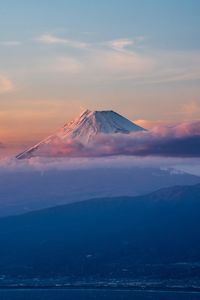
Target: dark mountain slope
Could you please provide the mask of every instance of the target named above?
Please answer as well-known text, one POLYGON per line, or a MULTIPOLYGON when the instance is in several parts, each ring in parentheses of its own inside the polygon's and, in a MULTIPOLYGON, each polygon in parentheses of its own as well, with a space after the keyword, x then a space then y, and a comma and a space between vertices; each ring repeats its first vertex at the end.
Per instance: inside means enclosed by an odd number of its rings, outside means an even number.
POLYGON ((178 186, 158 191, 148 195, 131 198, 126 197, 97 199, 52 208, 17 216, 0 219, 0 270, 1 274, 29 276, 82 276, 86 277, 91 276, 121 277, 148 276, 166 277, 181 276, 193 276, 200 275, 198 264, 200 260, 200 184, 193 186, 178 186))
POLYGON ((0 173, 0 217, 9 215, 20 214, 34 210, 38 210, 59 205, 67 204, 97 197, 99 198, 110 197, 117 197, 122 195, 131 196, 136 196, 152 192, 161 188, 169 187, 175 185, 193 185, 200 182, 200 177, 184 173, 176 173, 171 170, 160 170, 159 168, 125 167, 116 167, 108 163, 108 167, 104 167, 107 163, 103 162, 103 166, 95 168, 85 168, 78 170, 57 170, 21 172, 4 172, 0 173))

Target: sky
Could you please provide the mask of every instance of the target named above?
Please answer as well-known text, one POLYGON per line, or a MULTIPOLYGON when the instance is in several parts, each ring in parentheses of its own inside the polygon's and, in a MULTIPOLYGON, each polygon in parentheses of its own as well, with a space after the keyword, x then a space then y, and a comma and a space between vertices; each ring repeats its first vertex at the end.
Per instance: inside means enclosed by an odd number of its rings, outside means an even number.
POLYGON ((199 16, 200 0, 151 0, 103 0, 99 1, 95 0, 33 0, 2 0, 0 8, 0 139, 2 151, 15 153, 37 142, 79 114, 83 109, 100 110, 111 109, 148 128, 158 124, 167 124, 189 121, 193 122, 200 119, 200 20, 199 16))

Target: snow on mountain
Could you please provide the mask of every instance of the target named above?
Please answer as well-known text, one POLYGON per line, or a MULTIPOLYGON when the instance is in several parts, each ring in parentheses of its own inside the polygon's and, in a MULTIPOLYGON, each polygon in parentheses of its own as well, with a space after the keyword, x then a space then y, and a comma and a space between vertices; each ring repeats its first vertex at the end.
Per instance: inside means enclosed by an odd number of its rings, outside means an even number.
POLYGON ((129 133, 133 131, 138 131, 143 129, 117 113, 113 111, 93 111, 85 110, 81 115, 81 116, 65 126, 64 125, 63 131, 64 129, 64 135, 70 135, 71 138, 78 138, 81 142, 86 143, 90 142, 98 133, 110 134, 115 133, 129 133))
POLYGON ((114 133, 128 134, 132 132, 142 131, 146 130, 141 127, 128 120, 128 119, 113 111, 95 111, 85 110, 80 116, 69 123, 66 124, 54 134, 48 137, 39 143, 27 150, 17 156, 18 159, 28 158, 39 155, 40 149, 46 147, 45 149, 53 143, 60 143, 58 142, 64 143, 73 140, 79 142, 83 144, 88 144, 94 140, 97 135, 102 134, 116 134, 114 133))

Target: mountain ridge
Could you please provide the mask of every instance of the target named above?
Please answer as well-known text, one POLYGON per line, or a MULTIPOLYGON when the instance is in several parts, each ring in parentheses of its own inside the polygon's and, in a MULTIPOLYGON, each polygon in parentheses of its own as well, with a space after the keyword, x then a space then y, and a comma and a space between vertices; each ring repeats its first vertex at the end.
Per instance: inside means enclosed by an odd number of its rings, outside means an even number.
POLYGON ((52 208, 17 216, 0 219, 0 238, 1 242, 0 253, 0 275, 31 277, 39 276, 50 277, 62 276, 92 278, 90 277, 138 278, 146 276, 146 278, 193 278, 200 275, 199 263, 200 257, 200 245, 199 241, 200 229, 199 211, 200 207, 200 184, 192 186, 179 186, 170 188, 147 195, 129 198, 124 197, 99 199, 52 208), (162 193, 169 195, 175 192, 177 201, 163 201, 162 193))
POLYGON ((105 201, 107 203, 114 201, 118 202, 118 199, 121 203, 121 199, 125 199, 131 201, 139 199, 144 199, 148 196, 149 201, 155 202, 159 199, 161 201, 165 200, 172 201, 179 201, 183 194, 184 198, 184 201, 188 199, 191 195, 191 191, 195 191, 197 194, 194 195, 199 197, 199 200, 197 199, 200 203, 200 183, 196 183, 198 184, 190 185, 177 185, 169 187, 159 189, 150 193, 146 193, 141 195, 133 196, 127 196, 125 195, 113 197, 104 197, 90 198, 83 201, 72 202, 68 203, 45 208, 39 209, 33 211, 22 213, 18 215, 14 215, 2 217, 0 217, 0 219, 19 218, 20 216, 33 215, 42 212, 46 212, 64 208, 75 207, 81 205, 89 205, 95 203, 97 204, 105 201))
POLYGON ((16 172, 0 173, 0 179, 1 183, 0 190, 0 194, 5 196, 0 198, 0 216, 12 215, 24 212, 46 208, 52 206, 66 204, 70 202, 85 201, 86 199, 93 198, 115 197, 124 195, 129 196, 135 196, 150 193, 161 188, 169 187, 175 185, 183 185, 186 183, 190 185, 196 184, 200 181, 200 177, 184 173, 173 172, 170 170, 161 170, 157 168, 145 168, 133 166, 117 167, 104 163, 95 168, 93 167, 79 169, 59 170, 52 169, 43 171, 37 170, 25 171, 20 173, 16 172))
POLYGON ((124 134, 128 134, 132 132, 144 131, 145 129, 135 124, 119 114, 111 110, 106 111, 91 111, 87 109, 81 113, 79 117, 76 118, 59 129, 52 135, 51 135, 27 150, 17 155, 16 158, 20 159, 29 158, 39 155, 40 148, 47 147, 55 142, 59 144, 59 141, 64 143, 70 140, 74 140, 81 143, 86 145, 90 143, 100 134, 115 134, 119 133, 124 134))

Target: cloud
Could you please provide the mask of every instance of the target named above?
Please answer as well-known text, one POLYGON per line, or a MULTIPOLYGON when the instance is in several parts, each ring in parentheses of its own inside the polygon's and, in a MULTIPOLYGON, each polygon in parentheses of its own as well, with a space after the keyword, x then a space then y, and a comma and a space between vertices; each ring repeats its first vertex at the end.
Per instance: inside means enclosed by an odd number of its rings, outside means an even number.
POLYGON ((199 67, 200 63, 200 53, 196 51, 160 51, 154 50, 154 56, 158 65, 152 73, 150 77, 146 77, 146 83, 166 83, 182 81, 189 81, 200 80, 200 71, 199 67))
POLYGON ((191 119, 197 117, 197 116, 200 112, 200 108, 199 104, 195 101, 190 101, 190 102, 183 104, 182 108, 180 112, 186 120, 187 119, 191 119))
POLYGON ((68 47, 87 50, 83 55, 79 53, 74 53, 69 56, 69 54, 56 57, 55 60, 48 64, 48 66, 52 66, 52 70, 70 73, 78 74, 84 78, 82 79, 88 78, 101 80, 102 78, 107 79, 121 79, 129 77, 134 78, 142 76, 146 73, 150 73, 154 67, 154 59, 144 54, 141 54, 135 51, 127 50, 127 46, 133 46, 144 38, 141 36, 134 39, 124 38, 101 43, 87 43, 65 38, 61 38, 51 34, 45 34, 35 39, 41 43, 52 45, 63 45, 68 47))
POLYGON ((174 125, 174 126, 178 123, 176 122, 161 120, 151 120, 137 119, 139 120, 134 120, 133 122, 142 127, 147 129, 151 129, 155 127, 162 126, 170 126, 174 125))
POLYGON ((55 45, 64 45, 72 48, 85 49, 89 47, 89 44, 87 43, 82 42, 65 38, 58 37, 54 35, 50 34, 45 34, 35 39, 38 41, 44 44, 55 45))
POLYGON ((173 157, 200 157, 200 122, 193 123, 185 123, 171 127, 156 127, 150 131, 144 131, 127 134, 117 134, 109 135, 103 134, 96 137, 92 143, 88 144, 83 144, 77 140, 69 139, 66 141, 61 140, 58 136, 54 136, 50 143, 44 143, 34 151, 31 150, 29 154, 41 157, 95 157, 118 156, 124 155, 125 156, 150 156, 173 157))
POLYGON ((139 77, 143 76, 147 73, 150 73, 154 65, 154 61, 146 56, 135 53, 118 52, 113 50, 106 50, 103 49, 99 50, 95 50, 88 52, 88 54, 83 57, 63 56, 59 58, 57 57, 54 62, 51 63, 52 69, 56 72, 60 71, 67 74, 71 72, 80 75, 80 79, 83 80, 89 79, 91 81, 102 80, 122 80, 130 77, 136 79, 139 77))
MULTIPOLYGON (((141 157, 139 156, 118 155, 114 156, 85 157, 72 157, 68 156, 62 157, 33 157, 29 159, 23 159, 19 160, 14 157, 5 157, 0 160, 0 173, 3 171, 9 172, 16 171, 27 171, 36 170, 40 171, 53 170, 76 170, 83 169, 112 168, 117 169, 122 168, 124 169, 132 167, 138 167, 142 168, 155 167, 159 169, 172 169, 182 170, 183 173, 186 169, 188 170, 184 172, 192 172, 199 164, 199 158, 185 157, 184 158, 178 157, 167 157, 145 156, 141 157)), ((200 175, 200 170, 199 169, 194 171, 196 174, 200 175)))
POLYGON ((0 46, 4 46, 13 47, 21 45, 21 42, 19 41, 1 41, 0 44, 0 46))
MULTIPOLYGON (((73 72, 80 75, 80 80, 99 81, 106 80, 113 81, 120 80, 131 81, 132 86, 139 85, 170 83, 182 81, 189 81, 200 80, 200 72, 199 70, 200 56, 199 52, 191 51, 163 51, 155 49, 150 49, 146 46, 141 48, 137 47, 144 39, 144 36, 128 37, 124 37, 102 42, 85 42, 74 39, 70 39, 52 34, 43 34, 36 39, 36 41, 47 45, 59 45, 77 49, 88 50, 86 51, 75 51, 71 54, 71 58, 67 52, 66 59, 78 62, 81 66, 81 72, 73 72)), ((62 71, 66 70, 66 73, 69 73, 68 68, 61 68, 51 61, 45 65, 48 66, 50 65, 55 66, 55 71, 62 71)), ((60 60, 64 59, 63 52, 60 60)), ((54 61, 58 60, 57 55, 54 61)), ((68 62, 62 65, 68 65, 68 62)))
POLYGON ((149 72, 154 66, 154 60, 153 60, 147 56, 138 54, 139 53, 133 52, 127 52, 107 51, 104 51, 97 53, 98 60, 93 57, 93 65, 96 70, 103 73, 112 75, 112 79, 114 77, 122 78, 121 77, 127 78, 126 77, 130 76, 133 78, 138 78, 137 77, 149 72))
POLYGON ((119 80, 132 81, 131 85, 142 85, 153 84, 170 83, 182 81, 191 81, 200 79, 200 74, 198 60, 200 60, 200 56, 196 55, 196 62, 193 58, 193 54, 183 53, 179 56, 170 52, 166 53, 164 52, 156 53, 156 50, 153 54, 146 51, 141 52, 137 49, 126 50, 128 46, 134 45, 134 42, 128 39, 121 39, 109 43, 109 47, 105 45, 103 47, 96 44, 90 47, 90 50, 82 56, 72 56, 71 59, 77 60, 82 66, 82 70, 79 74, 83 76, 83 79, 88 78, 91 80, 119 80))
POLYGON ((80 61, 74 58, 70 57, 61 57, 56 59, 55 64, 53 67, 57 72, 64 72, 66 75, 67 73, 71 75, 74 74, 79 74, 81 71, 83 67, 83 66, 80 61))
POLYGON ((104 44, 109 47, 115 50, 120 51, 124 51, 127 47, 132 46, 134 46, 145 39, 144 38, 143 36, 139 36, 133 39, 129 38, 124 38, 112 40, 105 43, 104 44))
POLYGON ((0 94, 6 93, 12 91, 14 88, 14 86, 11 80, 6 77, 2 75, 0 75, 0 94))
POLYGON ((107 155, 119 155, 142 156, 151 156, 184 157, 200 157, 200 121, 195 123, 186 123, 173 127, 156 127, 151 131, 135 133, 128 135, 113 135, 111 139, 106 136, 101 137, 94 143, 94 149, 91 149, 91 155, 98 155, 102 156, 107 155))
POLYGON ((180 118, 180 116, 182 120, 186 122, 197 120, 199 120, 200 114, 200 105, 197 101, 193 100, 186 102, 181 105, 180 106, 178 111, 174 111, 170 113, 170 114, 180 118))

